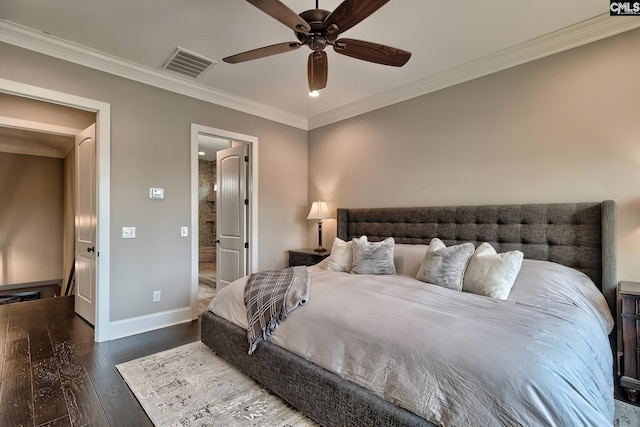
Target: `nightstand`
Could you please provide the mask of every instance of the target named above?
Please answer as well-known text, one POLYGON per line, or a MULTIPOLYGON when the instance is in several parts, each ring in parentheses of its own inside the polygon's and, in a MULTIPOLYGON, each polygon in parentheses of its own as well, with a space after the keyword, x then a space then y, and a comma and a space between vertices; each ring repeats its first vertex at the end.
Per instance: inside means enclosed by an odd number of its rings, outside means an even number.
POLYGON ((289 250, 289 266, 297 266, 304 265, 309 266, 314 265, 326 258, 330 255, 330 251, 320 252, 315 252, 313 249, 309 248, 307 249, 289 250))
POLYGON ((623 375, 620 381, 621 387, 626 389, 629 400, 635 403, 640 389, 640 331, 639 327, 640 323, 640 282, 633 282, 621 281, 618 286, 618 291, 621 301, 622 333, 623 341, 624 363, 623 375))

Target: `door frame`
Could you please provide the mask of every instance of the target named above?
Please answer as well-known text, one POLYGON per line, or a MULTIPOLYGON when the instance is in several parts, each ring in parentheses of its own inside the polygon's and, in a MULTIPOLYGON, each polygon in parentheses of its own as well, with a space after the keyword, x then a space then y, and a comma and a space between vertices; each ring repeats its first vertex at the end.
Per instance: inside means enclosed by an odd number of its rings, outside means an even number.
POLYGON ((94 340, 98 342, 109 340, 110 314, 110 153, 110 135, 111 123, 110 104, 57 91, 0 78, 0 92, 78 109, 90 111, 96 113, 96 217, 96 243, 97 249, 96 272, 96 313, 94 329, 94 340))
POLYGON ((248 196, 249 201, 248 224, 249 250, 247 254, 248 260, 248 274, 257 271, 258 261, 258 201, 259 197, 258 182, 259 146, 257 137, 215 128, 203 125, 191 123, 191 238, 191 297, 192 317, 195 321, 198 317, 198 262, 199 254, 198 235, 199 231, 198 222, 198 135, 203 134, 249 144, 250 161, 248 183, 249 181, 248 196))

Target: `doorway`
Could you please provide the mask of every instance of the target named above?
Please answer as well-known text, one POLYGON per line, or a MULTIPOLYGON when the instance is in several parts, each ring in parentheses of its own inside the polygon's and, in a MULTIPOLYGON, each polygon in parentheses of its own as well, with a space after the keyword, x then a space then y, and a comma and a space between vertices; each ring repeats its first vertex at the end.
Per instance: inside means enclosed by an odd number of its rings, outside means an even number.
POLYGON ((218 259, 219 249, 216 243, 219 239, 218 210, 224 208, 224 202, 218 198, 219 174, 216 154, 235 146, 245 146, 249 157, 246 180, 247 186, 247 233, 246 266, 243 270, 245 275, 257 269, 257 215, 258 187, 257 183, 258 149, 258 138, 200 125, 192 124, 191 131, 191 213, 191 226, 192 230, 191 243, 192 310, 194 319, 199 316, 208 299, 214 294, 219 281, 228 275, 225 271, 225 262, 221 266, 218 259))
MULTIPOLYGON (((209 286, 215 290, 217 279, 216 274, 217 270, 216 259, 217 221, 217 164, 216 155, 218 151, 229 148, 231 144, 230 139, 199 133, 198 138, 198 280, 200 285, 209 286)), ((202 286, 200 286, 200 293, 202 293, 202 286)))
MULTIPOLYGON (((97 201, 96 218, 96 244, 95 248, 97 265, 95 276, 96 289, 95 302, 95 314, 94 337, 95 341, 105 341, 110 339, 109 330, 109 302, 110 240, 109 235, 110 185, 110 105, 106 103, 16 82, 0 78, 0 93, 63 106, 75 109, 93 112, 96 117, 96 159, 97 163, 95 192, 97 201)), ((23 127, 30 120, 18 120, 23 127)))
POLYGON ((217 280, 216 244, 217 236, 217 168, 216 153, 220 150, 228 148, 231 142, 227 139, 198 133, 198 228, 197 232, 198 246, 198 313, 200 314, 206 310, 211 299, 215 296, 217 280))

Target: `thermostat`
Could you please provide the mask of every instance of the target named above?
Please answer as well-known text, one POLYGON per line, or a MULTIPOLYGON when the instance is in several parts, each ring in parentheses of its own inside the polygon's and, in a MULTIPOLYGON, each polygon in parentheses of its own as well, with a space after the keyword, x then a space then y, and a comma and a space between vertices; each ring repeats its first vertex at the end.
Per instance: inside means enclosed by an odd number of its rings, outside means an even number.
POLYGON ((162 188, 150 188, 150 198, 153 199, 164 199, 164 189, 162 188))

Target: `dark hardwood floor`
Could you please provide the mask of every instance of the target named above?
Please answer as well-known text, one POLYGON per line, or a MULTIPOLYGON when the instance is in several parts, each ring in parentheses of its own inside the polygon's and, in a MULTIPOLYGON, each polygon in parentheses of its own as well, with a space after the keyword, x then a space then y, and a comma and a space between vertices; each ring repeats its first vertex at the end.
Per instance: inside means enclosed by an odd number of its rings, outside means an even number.
POLYGON ((196 321, 103 343, 95 343, 93 327, 76 315, 73 308, 73 297, 60 297, 0 306, 0 426, 149 426, 153 425, 115 367, 117 364, 195 341, 200 340, 200 323, 196 321))

